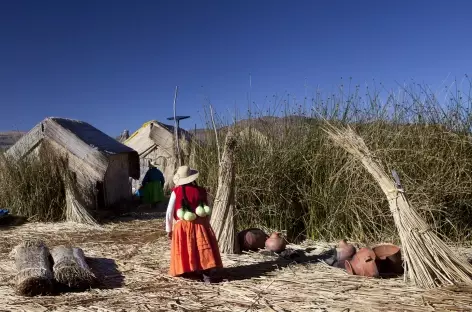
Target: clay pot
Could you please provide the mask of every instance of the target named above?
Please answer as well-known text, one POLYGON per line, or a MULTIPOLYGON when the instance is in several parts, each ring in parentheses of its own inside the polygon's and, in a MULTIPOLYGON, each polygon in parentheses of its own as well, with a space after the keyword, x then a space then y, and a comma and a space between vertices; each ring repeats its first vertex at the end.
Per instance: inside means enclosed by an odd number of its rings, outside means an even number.
POLYGON ((384 244, 373 247, 373 250, 376 255, 376 260, 378 269, 380 274, 390 275, 394 275, 398 274, 399 275, 403 274, 404 270, 402 265, 403 263, 401 256, 401 251, 400 247, 392 244, 384 244))
POLYGON ((242 231, 238 233, 238 240, 242 251, 257 251, 265 247, 265 242, 268 236, 261 230, 256 228, 247 229, 242 231))
POLYGON ((333 267, 345 270, 346 268, 346 266, 345 262, 346 260, 343 261, 335 261, 332 265, 333 267))
POLYGON ((265 241, 265 248, 269 250, 276 253, 279 253, 285 250, 286 246, 286 242, 285 241, 280 235, 280 233, 274 232, 273 232, 269 238, 265 241))
POLYGON ((360 248, 351 260, 346 260, 345 263, 346 271, 351 275, 357 275, 369 277, 379 277, 379 272, 377 268, 376 260, 376 256, 373 250, 368 248, 360 248))
POLYGON ((346 240, 344 239, 339 242, 338 247, 337 249, 336 247, 336 260, 344 264, 344 260, 349 260, 353 257, 356 252, 356 248, 351 244, 348 244, 346 240))

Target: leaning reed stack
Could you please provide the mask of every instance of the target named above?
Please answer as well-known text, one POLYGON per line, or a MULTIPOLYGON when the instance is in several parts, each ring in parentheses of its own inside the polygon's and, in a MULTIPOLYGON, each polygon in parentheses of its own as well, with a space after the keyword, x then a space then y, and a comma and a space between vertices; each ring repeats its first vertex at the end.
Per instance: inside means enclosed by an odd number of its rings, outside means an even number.
POLYGON ((234 156, 237 142, 232 129, 230 128, 226 136, 224 149, 219 168, 218 186, 213 205, 213 210, 210 222, 217 238, 220 250, 223 253, 240 253, 240 248, 236 236, 236 230, 234 213, 235 197, 235 165, 234 156))
POLYGON ((86 188, 82 187, 79 187, 79 185, 76 181, 72 173, 68 168, 67 160, 61 163, 63 174, 65 193, 66 209, 65 213, 65 217, 67 221, 91 225, 96 226, 97 224, 96 220, 92 216, 86 208, 86 204, 83 199, 88 196, 86 188))
POLYGON ((85 256, 82 250, 83 249, 64 246, 58 246, 53 248, 51 252, 54 263, 53 270, 56 281, 64 288, 74 290, 85 290, 94 286, 95 282, 95 277, 87 263, 86 264, 85 256))
POLYGON ((472 265, 465 259, 454 253, 432 230, 408 201, 405 194, 386 173, 378 162, 374 160, 372 155, 362 138, 360 137, 349 127, 343 129, 328 125, 324 130, 333 141, 361 162, 379 185, 388 199, 390 209, 401 240, 405 266, 405 277, 412 281, 415 285, 425 288, 430 288, 454 284, 467 284, 472 285, 472 265))
POLYGON ((40 240, 28 240, 21 243, 14 248, 13 253, 16 268, 18 272, 15 279, 16 281, 16 291, 21 295, 25 296, 48 295, 52 294, 54 286, 54 276, 52 270, 51 255, 48 248, 44 242, 40 240))

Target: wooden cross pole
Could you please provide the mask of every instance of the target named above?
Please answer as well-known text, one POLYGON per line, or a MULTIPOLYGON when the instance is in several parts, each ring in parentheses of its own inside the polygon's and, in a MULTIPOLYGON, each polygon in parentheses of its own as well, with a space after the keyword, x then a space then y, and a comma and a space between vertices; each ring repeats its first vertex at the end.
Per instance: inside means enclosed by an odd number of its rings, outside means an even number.
POLYGON ((178 122, 176 116, 176 103, 178 92, 178 86, 176 86, 175 91, 173 105, 174 128, 174 135, 176 144, 175 149, 176 158, 177 162, 177 166, 181 166, 180 155, 179 141, 178 134, 178 122))

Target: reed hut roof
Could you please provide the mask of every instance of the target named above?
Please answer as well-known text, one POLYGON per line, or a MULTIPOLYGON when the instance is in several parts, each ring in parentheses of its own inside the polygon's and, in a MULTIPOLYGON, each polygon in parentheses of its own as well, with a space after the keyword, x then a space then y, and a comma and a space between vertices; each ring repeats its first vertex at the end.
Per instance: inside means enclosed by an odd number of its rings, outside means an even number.
POLYGON ((25 157, 40 145, 43 140, 48 140, 57 143, 67 151, 87 163, 98 172, 101 176, 105 176, 109 156, 120 154, 129 154, 129 177, 138 178, 140 173, 139 161, 139 157, 137 152, 131 148, 119 142, 88 123, 82 121, 56 117, 50 117, 45 119, 38 124, 7 150, 6 154, 13 157, 20 158, 25 157))
MULTIPOLYGON (((174 126, 168 125, 155 120, 150 120, 142 125, 141 127, 132 134, 122 143, 135 149, 141 156, 146 154, 151 150, 157 146, 160 146, 162 150, 167 152, 169 155, 173 155, 173 139, 175 130, 174 126)), ((179 128, 179 139, 189 142, 192 139, 190 133, 183 129, 179 128)))

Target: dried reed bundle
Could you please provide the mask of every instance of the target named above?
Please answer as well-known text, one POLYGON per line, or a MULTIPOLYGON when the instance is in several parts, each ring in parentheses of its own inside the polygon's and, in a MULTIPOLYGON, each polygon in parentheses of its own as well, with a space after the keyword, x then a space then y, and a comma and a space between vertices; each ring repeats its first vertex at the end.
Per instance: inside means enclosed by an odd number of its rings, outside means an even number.
POLYGON ((16 276, 16 290, 20 295, 27 296, 45 295, 52 294, 54 286, 54 276, 52 270, 51 256, 48 248, 42 240, 28 240, 19 244, 13 249, 12 254, 15 260, 15 265, 18 272, 16 276))
POLYGON ((77 248, 62 246, 54 247, 51 252, 54 263, 53 269, 55 278, 57 282, 68 289, 81 290, 89 289, 95 285, 96 279, 90 268, 86 262, 84 253, 81 248, 77 248))
POLYGON ((426 288, 431 288, 445 285, 466 284, 472 285, 472 265, 468 263, 466 259, 455 254, 432 230, 428 225, 410 205, 403 190, 388 176, 379 163, 374 160, 372 155, 362 138, 360 137, 349 127, 343 129, 328 125, 324 130, 334 142, 360 161, 377 182, 388 199, 390 210, 392 214, 401 240, 405 264, 405 277, 412 281, 415 285, 426 288))
POLYGON ((71 183, 67 183, 65 188, 66 206, 66 221, 81 223, 91 225, 97 225, 96 221, 90 214, 84 205, 80 201, 80 194, 71 183))
POLYGON ((63 164, 63 173, 65 192, 66 209, 65 210, 65 217, 67 221, 81 223, 91 225, 97 225, 96 220, 92 217, 87 208, 87 205, 84 201, 84 197, 91 197, 91 193, 87 193, 87 189, 83 187, 79 187, 79 184, 77 183, 75 175, 68 169, 68 165, 67 162, 63 164))
POLYGON ((236 234, 234 217, 235 187, 235 179, 234 156, 236 145, 236 138, 234 137, 232 129, 230 128, 226 136, 224 149, 219 169, 218 186, 213 206, 213 210, 210 222, 218 240, 220 251, 223 253, 239 253, 240 251, 238 242, 236 238, 236 234))

